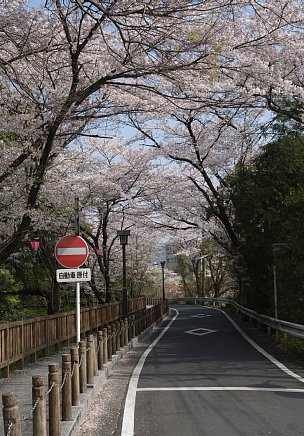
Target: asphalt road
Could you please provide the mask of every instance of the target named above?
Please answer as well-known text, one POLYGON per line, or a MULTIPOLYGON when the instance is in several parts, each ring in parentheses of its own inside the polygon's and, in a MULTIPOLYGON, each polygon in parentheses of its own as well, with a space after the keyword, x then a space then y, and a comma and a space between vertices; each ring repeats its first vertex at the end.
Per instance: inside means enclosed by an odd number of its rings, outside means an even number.
POLYGON ((122 426, 121 436, 193 436, 304 436, 304 417, 303 413, 304 395, 304 380, 294 374, 290 374, 283 365, 261 353, 237 331, 224 313, 213 308, 198 306, 175 306, 179 313, 176 317, 142 355, 133 372, 128 389, 122 426))

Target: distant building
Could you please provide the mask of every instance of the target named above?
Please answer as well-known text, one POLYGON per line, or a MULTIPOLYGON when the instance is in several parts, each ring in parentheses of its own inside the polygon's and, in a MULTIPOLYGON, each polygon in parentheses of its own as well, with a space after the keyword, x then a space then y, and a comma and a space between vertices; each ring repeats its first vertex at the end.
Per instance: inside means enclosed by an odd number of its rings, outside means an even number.
POLYGON ((166 264, 166 268, 177 273, 179 268, 178 265, 176 254, 178 250, 176 246, 172 245, 166 245, 165 248, 166 264))

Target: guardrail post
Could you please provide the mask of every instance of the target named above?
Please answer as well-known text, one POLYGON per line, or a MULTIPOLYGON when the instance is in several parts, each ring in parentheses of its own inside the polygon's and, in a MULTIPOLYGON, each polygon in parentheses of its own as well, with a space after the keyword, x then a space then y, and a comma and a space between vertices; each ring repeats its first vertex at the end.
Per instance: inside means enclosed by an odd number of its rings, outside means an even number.
POLYGON ((56 436, 60 436, 60 397, 59 374, 59 368, 58 364, 50 364, 49 367, 48 379, 49 391, 50 389, 49 396, 49 435, 56 436))
POLYGON ((46 431, 46 410, 44 390, 43 377, 38 375, 32 377, 32 395, 33 417, 33 436, 46 436, 47 432, 46 431))
POLYGON ((71 380, 71 358, 70 354, 63 354, 62 357, 62 421, 68 421, 72 420, 72 403, 71 380))
POLYGON ((98 361, 98 369, 101 370, 103 369, 103 333, 102 331, 98 331, 97 334, 98 352, 98 357, 97 355, 98 361))
POLYGON ((80 368, 79 375, 80 380, 79 381, 80 389, 80 393, 86 393, 87 391, 87 371, 86 350, 86 341, 80 341, 79 344, 79 364, 80 368))
POLYGON ((94 358, 94 339, 92 334, 89 334, 87 340, 87 383, 89 384, 93 384, 94 382, 94 369, 95 365, 94 358))
POLYGON ((70 349, 71 355, 71 359, 72 373, 71 377, 72 391, 72 406, 76 406, 80 405, 80 393, 79 372, 79 351, 77 347, 74 347, 70 349))
POLYGON ((14 393, 2 394, 3 413, 4 431, 5 435, 16 436, 21 436, 21 430, 20 413, 19 408, 16 404, 16 397, 14 393))

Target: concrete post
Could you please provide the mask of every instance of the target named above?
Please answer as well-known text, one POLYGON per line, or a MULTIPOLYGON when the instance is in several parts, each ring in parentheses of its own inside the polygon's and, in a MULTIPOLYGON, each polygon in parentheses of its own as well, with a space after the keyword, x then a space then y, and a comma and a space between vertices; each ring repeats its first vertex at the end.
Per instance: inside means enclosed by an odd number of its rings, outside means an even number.
POLYGON ((71 358, 70 354, 62 354, 62 384, 63 382, 62 391, 62 421, 68 421, 72 420, 72 401, 71 378, 71 358))
POLYGON ((46 423, 46 410, 44 390, 43 377, 38 375, 32 377, 32 404, 34 409, 33 412, 33 436, 47 436, 46 423))
POLYGON ((72 374, 71 378, 72 390, 72 406, 79 406, 80 404, 80 393, 79 372, 79 351, 77 347, 74 347, 70 349, 71 355, 71 360, 72 374))
POLYGON ((87 383, 89 384, 93 384, 94 382, 94 369, 95 365, 94 358, 94 339, 92 334, 88 335, 87 342, 87 383))
POLYGON ((129 331, 128 318, 126 318, 124 319, 125 327, 125 345, 127 345, 129 340, 129 331))
POLYGON ((108 361, 108 343, 107 332, 107 328, 103 328, 102 333, 103 331, 103 362, 105 365, 108 361))
POLYGON ((112 323, 112 355, 115 355, 117 350, 116 349, 116 338, 117 334, 116 327, 116 323, 114 323, 116 322, 112 323))
POLYGON ((79 352, 80 370, 79 374, 80 378, 80 393, 86 393, 87 391, 87 369, 86 348, 86 341, 80 341, 79 344, 79 352))
POLYGON ((60 436, 60 396, 59 373, 59 368, 58 364, 50 364, 49 366, 48 383, 50 391, 49 396, 49 435, 56 436, 60 436), (53 386, 51 390, 52 384, 53 386))
POLYGON ((102 331, 98 331, 97 333, 98 351, 98 369, 101 370, 103 369, 103 333, 102 331))
POLYGON ((112 360, 112 330, 111 326, 108 326, 107 329, 107 333, 108 345, 107 349, 108 347, 108 360, 112 360))
POLYGON ((2 394, 3 413, 4 431, 5 435, 9 434, 11 436, 21 436, 21 430, 20 413, 19 408, 16 404, 16 398, 14 393, 2 394))
POLYGON ((121 336, 120 323, 118 320, 116 323, 116 351, 119 351, 121 346, 120 337, 121 336))
POLYGON ((123 348, 125 345, 125 325, 123 320, 120 320, 120 346, 123 348))

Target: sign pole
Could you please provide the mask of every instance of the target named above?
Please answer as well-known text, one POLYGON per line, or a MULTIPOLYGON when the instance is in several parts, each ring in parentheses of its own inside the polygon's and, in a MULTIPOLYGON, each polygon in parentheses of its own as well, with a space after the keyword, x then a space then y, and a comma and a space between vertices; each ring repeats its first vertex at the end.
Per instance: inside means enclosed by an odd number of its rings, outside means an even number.
POLYGON ((81 339, 80 336, 80 296, 80 282, 76 282, 76 332, 77 344, 78 346, 81 339))
MULTIPOLYGON (((80 337, 81 333, 80 322, 80 283, 76 281, 76 334, 77 346, 78 346, 81 339, 80 337)), ((80 228, 79 209, 79 197, 75 197, 75 236, 79 236, 80 232, 80 228)))

